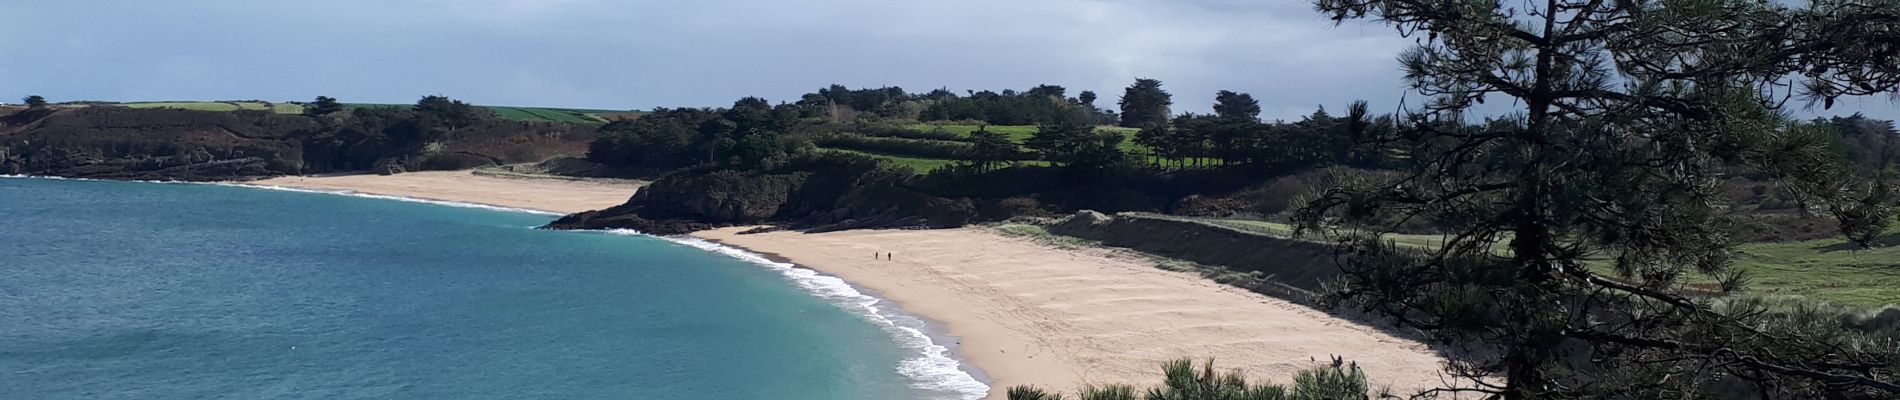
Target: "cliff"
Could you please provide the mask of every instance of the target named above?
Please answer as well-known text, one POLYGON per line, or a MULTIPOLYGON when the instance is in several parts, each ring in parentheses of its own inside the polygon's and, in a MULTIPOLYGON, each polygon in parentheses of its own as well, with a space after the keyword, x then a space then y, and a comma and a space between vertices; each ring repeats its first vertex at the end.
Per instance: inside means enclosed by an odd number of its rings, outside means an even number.
POLYGON ((692 170, 667 175, 641 190, 626 203, 612 208, 569 215, 546 226, 553 229, 631 229, 652 234, 681 234, 715 227, 758 224, 781 224, 792 228, 818 231, 865 228, 939 228, 960 226, 977 218, 976 209, 968 199, 949 199, 919 192, 906 186, 911 175, 849 160, 818 159, 801 161, 776 171, 692 170))

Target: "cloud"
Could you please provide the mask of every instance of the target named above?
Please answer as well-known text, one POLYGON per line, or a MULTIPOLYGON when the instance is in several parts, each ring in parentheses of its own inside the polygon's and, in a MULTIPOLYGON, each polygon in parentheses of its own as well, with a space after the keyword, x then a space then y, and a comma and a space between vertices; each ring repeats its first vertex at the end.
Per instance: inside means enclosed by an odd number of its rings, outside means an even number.
POLYGON ((626 109, 689 105, 723 105, 748 94, 784 101, 831 83, 859 86, 899 85, 916 92, 943 86, 956 91, 1029 87, 1045 83, 1098 92, 1109 105, 1135 77, 1160 78, 1175 96, 1177 111, 1208 111, 1215 90, 1248 91, 1261 100, 1269 118, 1296 118, 1323 104, 1336 109, 1355 99, 1370 99, 1376 109, 1390 109, 1405 93, 1393 57, 1410 42, 1386 27, 1352 23, 1336 26, 1299 1, 1183 0, 709 0, 686 2, 599 0, 342 0, 319 2, 196 0, 117 2, 75 0, 0 4, 0 23, 17 34, 0 35, 0 69, 7 72, 9 96, 39 93, 57 99, 145 100, 160 99, 306 99, 321 94, 358 102, 407 102, 425 94, 444 94, 478 103, 626 109))

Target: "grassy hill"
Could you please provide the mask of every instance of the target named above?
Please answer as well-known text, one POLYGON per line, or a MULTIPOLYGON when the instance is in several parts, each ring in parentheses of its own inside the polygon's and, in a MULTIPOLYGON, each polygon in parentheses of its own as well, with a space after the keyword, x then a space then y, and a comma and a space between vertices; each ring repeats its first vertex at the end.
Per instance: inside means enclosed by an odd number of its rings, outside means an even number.
POLYGON ((240 110, 267 110, 285 114, 297 114, 303 112, 303 108, 300 104, 288 103, 274 103, 259 101, 193 101, 191 102, 143 102, 121 103, 124 107, 137 108, 168 108, 207 111, 217 111, 224 112, 240 110))
MULTIPOLYGON (((601 123, 616 119, 633 117, 639 115, 638 111, 616 110, 553 108, 543 107, 487 106, 480 106, 494 112, 504 119, 512 121, 538 122, 585 123, 601 123)), ((265 110, 283 114, 298 114, 303 112, 304 108, 302 104, 285 102, 279 103, 251 100, 247 101, 162 101, 117 103, 117 105, 133 108, 165 108, 225 112, 241 110, 265 110)), ((372 108, 409 107, 409 104, 388 104, 346 103, 345 107, 372 108)))
MULTIPOLYGON (((892 154, 868 149, 850 148, 836 148, 826 147, 827 151, 839 151, 860 154, 887 159, 898 164, 910 166, 914 171, 925 172, 940 166, 953 164, 957 160, 941 158, 919 157, 908 155, 892 154)), ((979 125, 919 123, 903 127, 916 132, 941 132, 966 137, 979 129, 979 125)), ((998 132, 1006 135, 1019 144, 1024 143, 1038 131, 1038 127, 1033 125, 991 125, 986 128, 992 132, 998 132)), ((1098 130, 1123 134, 1127 138, 1120 146, 1122 150, 1138 154, 1144 154, 1148 152, 1146 148, 1133 143, 1133 138, 1139 129, 1109 126, 1100 126, 1098 130)), ((1047 161, 1022 161, 1019 165, 1048 165, 1047 161)))
POLYGON ((1882 240, 1883 246, 1860 250, 1842 240, 1836 239, 1771 243, 1748 243, 1737 246, 1735 254, 1735 267, 1748 272, 1752 278, 1749 286, 1755 293, 1797 295, 1849 305, 1875 307, 1900 303, 1900 244, 1900 234, 1890 234, 1882 240))
MULTIPOLYGON (((621 110, 549 108, 543 107, 487 106, 480 106, 494 112, 504 119, 515 121, 540 122, 587 123, 601 123, 617 118, 636 116, 639 112, 621 110)), ((344 103, 345 107, 375 108, 398 107, 409 107, 409 104, 386 104, 344 103)))
MULTIPOLYGON (((1734 255, 1734 268, 1750 273, 1749 293, 1760 295, 1793 295, 1858 307, 1880 307, 1888 305, 1900 305, 1900 233, 1894 233, 1887 236, 1874 248, 1860 249, 1841 239, 1826 239, 1805 241, 1744 243, 1737 246, 1734 255)), ((1292 226, 1275 222, 1239 219, 1213 219, 1173 217, 1280 236, 1291 235, 1292 226)), ((1399 245, 1434 249, 1444 239, 1437 235, 1394 235, 1386 236, 1399 245)), ((1691 277, 1690 283, 1710 283, 1705 277, 1691 277)))
MULTIPOLYGON (((952 124, 941 124, 921 123, 907 126, 907 128, 922 132, 940 131, 967 136, 979 129, 980 125, 952 124)), ((1034 125, 991 125, 986 128, 992 132, 1003 133, 1019 144, 1025 142, 1038 131, 1038 127, 1034 125)), ((1097 131, 1121 133, 1125 138, 1120 147, 1123 151, 1146 151, 1147 149, 1134 143, 1134 138, 1140 129, 1115 126, 1098 126, 1097 131)))

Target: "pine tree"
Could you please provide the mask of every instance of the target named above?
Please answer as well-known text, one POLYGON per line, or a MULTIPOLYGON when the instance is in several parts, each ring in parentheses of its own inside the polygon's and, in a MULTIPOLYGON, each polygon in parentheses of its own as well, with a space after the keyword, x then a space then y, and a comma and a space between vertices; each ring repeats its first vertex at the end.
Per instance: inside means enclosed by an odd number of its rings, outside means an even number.
POLYGON ((1353 240, 1343 261, 1344 279, 1330 300, 1386 315, 1459 348, 1447 369, 1464 395, 1506 399, 1707 398, 1737 390, 1761 398, 1892 399, 1900 396, 1900 346, 1890 337, 1868 337, 1827 316, 1799 310, 1774 310, 1745 299, 1718 302, 1685 291, 1686 277, 1703 274, 1729 293, 1745 287, 1746 275, 1732 270, 1714 182, 1729 173, 1742 171, 1769 176, 1840 222, 1844 236, 1864 244, 1881 235, 1895 205, 1884 182, 1859 178, 1834 159, 1817 127, 1787 121, 1773 108, 1792 91, 1826 108, 1841 96, 1893 93, 1900 84, 1900 1, 1817 1, 1802 9, 1751 0, 1680 0, 1644 1, 1550 0, 1526 3, 1473 0, 1318 0, 1318 9, 1336 20, 1367 18, 1392 26, 1420 43, 1400 56, 1407 83, 1431 100, 1410 110, 1401 129, 1374 141, 1409 144, 1418 168, 1402 178, 1348 180, 1311 201, 1298 215, 1304 229, 1330 232, 1345 225, 1390 231, 1395 221, 1427 221, 1449 232, 1445 244, 1429 251, 1399 249, 1375 239, 1353 240), (1517 107, 1518 113, 1476 125, 1458 118, 1485 101, 1517 107))
POLYGON ((1215 115, 1224 119, 1257 121, 1261 110, 1258 102, 1249 94, 1223 90, 1217 93, 1214 106, 1215 115))
POLYGON ((997 166, 1018 159, 1020 150, 1019 146, 1006 135, 988 130, 986 125, 971 133, 969 137, 971 145, 968 156, 963 157, 979 172, 986 172, 992 170, 997 166))
POLYGON ((1127 88, 1120 102, 1121 110, 1120 126, 1140 128, 1159 123, 1166 123, 1171 113, 1169 108, 1172 104, 1171 95, 1162 89, 1160 80, 1141 78, 1127 88))
POLYGON ((344 107, 335 98, 324 96, 317 96, 314 102, 304 109, 304 114, 312 116, 320 116, 342 111, 344 107))

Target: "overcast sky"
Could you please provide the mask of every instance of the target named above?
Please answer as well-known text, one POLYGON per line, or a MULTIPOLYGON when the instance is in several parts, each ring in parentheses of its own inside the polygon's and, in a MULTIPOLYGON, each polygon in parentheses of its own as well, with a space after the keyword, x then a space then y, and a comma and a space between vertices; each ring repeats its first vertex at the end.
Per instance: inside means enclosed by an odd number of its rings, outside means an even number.
MULTIPOLYGON (((1261 101, 1265 118, 1298 118, 1322 104, 1334 110, 1355 99, 1372 100, 1375 110, 1391 110, 1405 94, 1393 57, 1411 42, 1388 28, 1355 23, 1334 27, 1303 0, 705 0, 668 2, 621 0, 164 0, 12 0, 0 4, 0 93, 8 102, 30 93, 54 100, 305 100, 324 94, 349 102, 407 103, 425 94, 440 94, 480 104, 646 110, 658 106, 721 106, 747 94, 785 102, 833 82, 853 87, 896 85, 916 93, 943 86, 955 91, 1030 87, 1044 83, 1097 92, 1108 106, 1135 77, 1157 78, 1175 95, 1176 111, 1207 112, 1216 90, 1248 91, 1261 101)), ((1900 117, 1899 105, 1882 98, 1853 101, 1826 114, 1859 110, 1887 118, 1900 117)))

